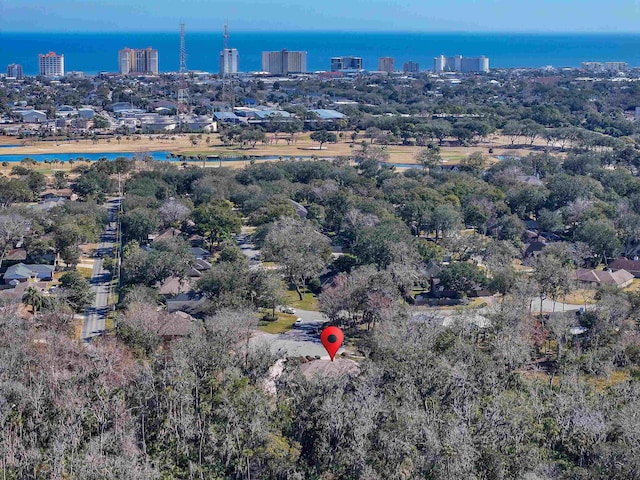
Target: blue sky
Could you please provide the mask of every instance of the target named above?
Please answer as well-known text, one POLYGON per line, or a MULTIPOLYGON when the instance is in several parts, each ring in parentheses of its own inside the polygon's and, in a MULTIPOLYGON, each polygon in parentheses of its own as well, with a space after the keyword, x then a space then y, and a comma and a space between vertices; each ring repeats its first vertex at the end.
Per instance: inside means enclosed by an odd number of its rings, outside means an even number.
POLYGON ((549 32, 640 32, 640 0, 390 0, 229 0, 225 2, 213 0, 49 0, 0 0, 0 31, 174 31, 179 21, 185 21, 190 31, 205 31, 218 30, 226 18, 234 31, 295 30, 388 31, 474 31, 549 32))

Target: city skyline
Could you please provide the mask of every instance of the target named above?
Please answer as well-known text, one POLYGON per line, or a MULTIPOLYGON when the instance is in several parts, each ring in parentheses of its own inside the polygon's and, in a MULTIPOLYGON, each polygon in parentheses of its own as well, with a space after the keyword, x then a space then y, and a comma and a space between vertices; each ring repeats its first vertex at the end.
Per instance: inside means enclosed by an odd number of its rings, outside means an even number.
MULTIPOLYGON (((228 19, 236 31, 385 31, 440 32, 444 31, 515 32, 635 32, 640 14, 640 4, 634 0, 609 0, 606 10, 596 0, 546 0, 515 2, 496 0, 481 2, 470 0, 452 0, 444 4, 414 0, 406 0, 402 3, 383 0, 355 0, 347 3, 329 0, 320 5, 305 5, 293 0, 280 0, 275 7, 255 0, 239 0, 216 11, 216 17, 228 19), (249 11, 253 13, 251 18, 245 14, 249 11)), ((136 28, 142 31, 170 32, 177 21, 189 22, 191 31, 208 31, 213 19, 203 14, 200 2, 181 3, 179 9, 169 0, 139 0, 134 7, 126 0, 111 0, 108 9, 93 1, 65 0, 5 0, 0 18, 0 31, 114 31, 124 31, 136 28)))
MULTIPOLYGON (((379 57, 386 56, 394 58, 396 70, 400 70, 405 62, 412 61, 427 69, 431 69, 434 57, 444 54, 454 54, 472 58, 484 55, 491 58, 491 68, 538 68, 550 65, 557 67, 579 67, 582 62, 626 62, 630 68, 640 66, 639 35, 572 35, 418 34, 343 34, 309 33, 305 34, 277 33, 248 34, 240 32, 232 36, 229 46, 237 50, 243 62, 238 71, 247 72, 261 71, 261 51, 280 51, 284 46, 291 51, 308 51, 308 71, 318 71, 342 68, 376 70, 379 57), (362 66, 332 65, 332 59, 353 58, 362 59, 362 66)), ((125 46, 145 47, 151 45, 159 51, 159 71, 164 72, 178 71, 179 65, 179 30, 174 26, 174 31, 166 34, 140 34, 124 33, 102 34, 83 34, 3 33, 6 48, 0 51, 0 64, 22 63, 25 75, 36 75, 38 71, 38 54, 52 50, 65 54, 65 69, 92 74, 118 71, 118 51, 125 46)), ((187 36, 188 69, 196 71, 219 72, 219 54, 224 44, 220 30, 204 33, 188 31, 187 36)))

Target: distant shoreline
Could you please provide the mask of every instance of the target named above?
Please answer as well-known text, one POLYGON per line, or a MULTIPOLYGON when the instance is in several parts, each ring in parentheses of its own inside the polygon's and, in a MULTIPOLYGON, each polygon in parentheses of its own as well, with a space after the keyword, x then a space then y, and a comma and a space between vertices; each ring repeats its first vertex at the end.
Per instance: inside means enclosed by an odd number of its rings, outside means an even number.
MULTIPOLYGON (((632 32, 564 32, 552 33, 530 32, 442 32, 394 31, 375 32, 315 31, 280 31, 232 31, 228 46, 238 49, 240 56, 240 72, 261 71, 261 51, 288 49, 307 51, 307 71, 330 70, 330 57, 345 55, 362 56, 365 70, 376 70, 379 56, 392 56, 395 60, 396 69, 401 70, 404 62, 415 61, 424 72, 433 68, 433 58, 441 54, 473 57, 483 55, 490 57, 490 68, 538 68, 550 65, 560 68, 576 68, 584 61, 619 61, 628 63, 630 67, 640 66, 640 33, 632 32)), ((102 71, 117 72, 117 51, 123 47, 140 48, 151 46, 159 51, 159 66, 161 72, 177 71, 179 66, 179 36, 176 32, 92 32, 58 33, 3 32, 4 47, 0 52, 0 65, 22 63, 25 75, 37 75, 37 54, 52 50, 65 55, 65 70, 95 74, 102 71)), ((209 72, 218 72, 218 53, 223 47, 222 31, 190 31, 187 24, 188 69, 209 72)))

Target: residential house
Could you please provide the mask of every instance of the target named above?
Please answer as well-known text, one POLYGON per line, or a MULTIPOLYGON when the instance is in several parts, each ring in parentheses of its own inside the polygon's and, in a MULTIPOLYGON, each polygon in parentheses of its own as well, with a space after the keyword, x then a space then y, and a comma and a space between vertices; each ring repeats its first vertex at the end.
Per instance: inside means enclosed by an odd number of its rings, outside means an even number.
POLYGON ((163 241, 170 240, 171 238, 182 237, 182 231, 178 229, 174 228, 169 228, 161 232, 156 235, 149 235, 149 239, 154 243, 159 241, 163 241))
POLYGON ((162 324, 157 333, 166 341, 169 341, 179 337, 185 337, 192 331, 196 322, 196 319, 187 313, 182 311, 176 311, 167 315, 167 320, 162 324))
POLYGON ((64 198, 57 197, 50 200, 43 201, 30 207, 37 211, 48 211, 56 207, 63 205, 67 200, 64 198))
POLYGON ((632 260, 622 257, 620 257, 610 262, 608 266, 613 272, 620 270, 625 270, 632 274, 636 278, 640 278, 640 260, 636 257, 632 260))
POLYGON ((25 282, 29 280, 34 279, 49 281, 53 279, 54 265, 30 264, 18 263, 20 264, 13 265, 8 268, 3 277, 6 284, 8 284, 12 281, 15 280, 19 282, 25 282))
POLYGON ((190 250, 192 256, 196 259, 205 259, 209 257, 210 256, 210 252, 200 247, 192 247, 190 250))
POLYGON ((575 273, 575 278, 579 281, 594 284, 598 286, 604 285, 615 286, 619 288, 623 288, 629 286, 635 277, 629 272, 623 269, 618 270, 614 272, 607 270, 577 269, 575 273))
POLYGON ((164 297, 174 296, 189 292, 191 288, 189 281, 185 279, 180 279, 180 278, 171 276, 163 281, 162 283, 158 283, 154 286, 158 289, 158 294, 164 297))
POLYGON ((202 312, 203 307, 205 306, 206 298, 204 295, 189 291, 191 292, 182 293, 173 297, 166 298, 167 311, 170 313, 182 311, 191 315, 196 315, 202 312))
POLYGON ((8 251, 4 258, 4 261, 11 262, 20 262, 25 261, 27 257, 27 251, 23 248, 17 248, 8 251))

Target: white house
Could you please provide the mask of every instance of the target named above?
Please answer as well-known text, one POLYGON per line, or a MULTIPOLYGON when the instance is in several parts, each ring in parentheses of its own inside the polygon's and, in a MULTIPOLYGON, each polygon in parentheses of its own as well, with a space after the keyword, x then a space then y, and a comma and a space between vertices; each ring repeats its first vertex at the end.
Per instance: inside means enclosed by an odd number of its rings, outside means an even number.
POLYGON ((47 116, 45 112, 38 110, 27 110, 19 112, 22 117, 22 121, 26 123, 43 123, 47 120, 47 116))

